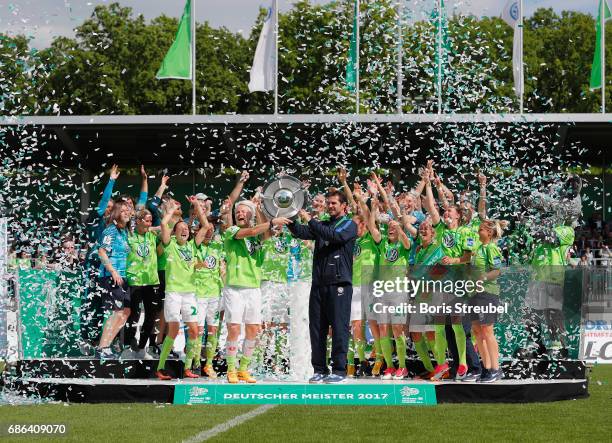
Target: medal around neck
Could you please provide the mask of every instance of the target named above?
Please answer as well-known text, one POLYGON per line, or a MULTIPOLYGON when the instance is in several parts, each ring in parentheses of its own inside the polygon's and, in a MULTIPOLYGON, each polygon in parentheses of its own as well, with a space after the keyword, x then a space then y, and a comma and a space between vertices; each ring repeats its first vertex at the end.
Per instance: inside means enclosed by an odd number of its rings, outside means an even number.
POLYGON ((292 219, 296 218, 299 211, 305 206, 308 196, 306 191, 299 180, 291 176, 283 176, 275 180, 270 182, 265 185, 263 192, 262 201, 263 211, 270 219, 278 217, 284 217, 292 219))

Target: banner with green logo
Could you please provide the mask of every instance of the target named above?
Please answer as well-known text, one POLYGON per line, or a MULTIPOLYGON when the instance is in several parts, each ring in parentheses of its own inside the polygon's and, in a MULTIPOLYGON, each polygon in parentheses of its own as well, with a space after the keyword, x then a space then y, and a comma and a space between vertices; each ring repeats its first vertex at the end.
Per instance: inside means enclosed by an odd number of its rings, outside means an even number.
POLYGON ((368 405, 372 406, 397 405, 436 405, 435 385, 429 383, 365 384, 360 383, 356 384, 329 385, 293 384, 284 384, 260 384, 244 385, 214 384, 179 384, 175 386, 174 404, 252 404, 315 405, 368 405))

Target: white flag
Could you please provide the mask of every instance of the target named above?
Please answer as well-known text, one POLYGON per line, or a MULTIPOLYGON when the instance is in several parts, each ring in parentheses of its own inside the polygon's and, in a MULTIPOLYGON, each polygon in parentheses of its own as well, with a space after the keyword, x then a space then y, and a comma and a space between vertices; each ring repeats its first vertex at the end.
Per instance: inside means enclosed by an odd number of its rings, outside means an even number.
POLYGON ((276 15, 275 6, 276 2, 272 0, 272 6, 269 7, 267 13, 258 42, 250 74, 250 81, 248 86, 250 92, 261 91, 274 91, 277 77, 276 72, 276 56, 277 58, 275 29, 276 27, 276 15))
POLYGON ((513 66, 514 88, 517 95, 523 94, 524 90, 524 85, 522 71, 523 38, 523 34, 519 28, 521 21, 522 13, 520 0, 508 0, 502 13, 502 19, 514 29, 513 46, 513 66))

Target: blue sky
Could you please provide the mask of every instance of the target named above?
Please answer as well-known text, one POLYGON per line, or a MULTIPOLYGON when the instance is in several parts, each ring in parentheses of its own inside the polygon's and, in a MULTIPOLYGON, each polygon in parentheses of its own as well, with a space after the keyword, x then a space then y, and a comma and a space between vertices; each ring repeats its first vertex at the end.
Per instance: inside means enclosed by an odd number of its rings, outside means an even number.
MULTIPOLYGON (((73 28, 77 26, 90 15, 94 7, 99 4, 109 4, 113 0, 0 0, 0 29, 12 34, 21 33, 34 38, 34 47, 45 47, 57 35, 73 35, 73 28)), ((268 5, 270 0, 194 0, 196 4, 196 17, 199 22, 208 21, 214 26, 225 26, 231 30, 248 35, 257 15, 260 6, 268 5)), ((184 6, 184 0, 115 0, 125 6, 129 6, 138 14, 142 14, 148 19, 163 14, 179 17, 184 6)), ((565 10, 574 10, 596 14, 598 0, 524 0, 526 15, 530 14, 539 7, 551 7, 558 11, 565 10)), ((487 15, 500 15, 506 0, 446 0, 447 8, 454 7, 459 11, 472 13, 478 16, 487 15)), ((412 7, 422 10, 429 10, 436 0, 405 0, 406 8, 412 7)), ((279 0, 281 10, 288 10, 295 0, 279 0)), ((326 3, 330 0, 311 0, 311 3, 326 3)))

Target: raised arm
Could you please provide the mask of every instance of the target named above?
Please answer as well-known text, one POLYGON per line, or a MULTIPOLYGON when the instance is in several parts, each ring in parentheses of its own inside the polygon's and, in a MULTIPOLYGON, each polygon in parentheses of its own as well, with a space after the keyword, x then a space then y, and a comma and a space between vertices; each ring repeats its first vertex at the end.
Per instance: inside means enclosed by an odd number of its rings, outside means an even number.
POLYGON ((347 181, 347 172, 345 168, 341 167, 338 170, 338 178, 340 183, 343 187, 345 193, 347 197, 348 202, 352 210, 356 215, 358 206, 354 198, 350 187, 347 181))
POLYGON ((426 196, 424 202, 425 208, 429 214, 432 220, 432 225, 435 226, 440 223, 440 217, 438 209, 436 207, 430 180, 429 177, 429 171, 424 171, 423 178, 427 179, 425 185, 426 196))
POLYGON ((198 247, 204 240, 209 227, 206 210, 204 208, 205 205, 200 203, 195 196, 191 196, 187 198, 190 203, 194 209, 195 216, 196 216, 200 224, 200 228, 196 234, 194 241, 198 247))
POLYGON ((112 165, 109 176, 109 180, 105 188, 102 196, 100 200, 96 209, 96 212, 100 217, 104 215, 104 211, 105 212, 112 195, 114 185, 116 180, 119 176, 120 172, 117 165, 112 165))
POLYGON ((148 177, 144 165, 141 165, 141 171, 140 169, 142 179, 141 183, 141 187, 139 197, 135 207, 136 210, 144 209, 148 198, 148 177))
POLYGON ((242 192, 245 182, 249 179, 249 175, 248 171, 242 171, 236 182, 235 186, 229 195, 228 198, 230 202, 230 207, 234 207, 233 206, 240 196, 242 192))
POLYGON ((360 212, 363 219, 366 223, 370 215, 370 211, 366 203, 360 186, 356 182, 355 185, 354 196, 360 212))
POLYGON ((478 175, 478 179, 480 187, 480 195, 478 205, 478 213, 481 220, 485 220, 487 215, 486 206, 486 189, 487 179, 485 175, 479 172, 478 175))
POLYGON ((167 203, 167 208, 166 212, 163 217, 161 223, 161 239, 162 245, 166 246, 170 243, 171 237, 171 230, 168 225, 171 220, 174 213, 178 208, 178 203, 173 200, 167 203))
POLYGON ((279 226, 288 225, 292 222, 289 218, 279 217, 271 220, 272 221, 262 223, 250 228, 241 228, 234 236, 235 239, 240 239, 250 237, 255 237, 259 235, 263 234, 267 231, 271 230, 272 226, 279 226))
POLYGON ((367 222, 369 231, 376 244, 378 244, 381 242, 382 238, 380 231, 377 226, 376 221, 378 214, 378 198, 377 194, 372 194, 371 208, 367 222))
POLYGON ((399 233, 399 239, 405 249, 409 250, 411 247, 411 241, 405 233, 398 222, 394 220, 389 223, 390 226, 395 225, 399 233))

